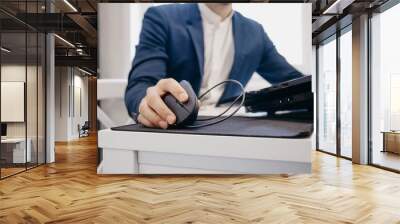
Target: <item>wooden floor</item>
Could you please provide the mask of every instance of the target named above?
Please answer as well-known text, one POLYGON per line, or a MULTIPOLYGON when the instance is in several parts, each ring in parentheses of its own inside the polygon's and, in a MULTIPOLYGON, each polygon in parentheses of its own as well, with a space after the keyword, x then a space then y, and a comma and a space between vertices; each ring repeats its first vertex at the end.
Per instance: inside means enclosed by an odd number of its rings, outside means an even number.
POLYGON ((96 139, 92 137, 68 144, 57 144, 56 156, 57 163, 40 167, 0 181, 0 223, 165 223, 374 223, 400 223, 400 175, 368 166, 353 165, 348 161, 321 153, 314 153, 313 173, 305 175, 283 176, 274 175, 268 176, 234 175, 236 176, 101 176, 96 174, 96 139))
POLYGON ((18 173, 26 171, 28 169, 36 168, 37 164, 29 164, 28 162, 26 169, 24 164, 20 165, 19 163, 18 167, 11 167, 1 168, 1 178, 5 178, 12 175, 18 174, 18 173))
POLYGON ((4 177, 10 176, 17 173, 22 172, 26 170, 24 166, 24 168, 3 168, 5 167, 1 168, 1 175, 2 179, 4 177))
POLYGON ((389 152, 383 152, 376 150, 373 155, 373 163, 379 165, 386 167, 388 167, 396 170, 400 170, 400 155, 398 154, 393 153, 389 152))

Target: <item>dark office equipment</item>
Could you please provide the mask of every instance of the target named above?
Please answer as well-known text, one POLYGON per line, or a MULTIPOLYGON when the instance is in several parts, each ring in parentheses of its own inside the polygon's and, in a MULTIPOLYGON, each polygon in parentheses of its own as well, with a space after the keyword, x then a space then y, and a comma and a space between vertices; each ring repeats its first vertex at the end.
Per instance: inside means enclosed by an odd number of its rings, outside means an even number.
POLYGON ((228 119, 234 115, 240 108, 243 104, 245 99, 245 93, 244 88, 242 84, 236 80, 231 80, 229 79, 224 81, 217 84, 209 89, 198 98, 197 97, 189 82, 185 80, 181 80, 180 84, 185 90, 190 98, 184 103, 182 103, 178 100, 171 94, 167 94, 162 98, 166 104, 176 116, 176 123, 172 127, 198 128, 216 124, 224 121, 228 119), (198 100, 200 100, 206 95, 214 89, 219 86, 228 83, 232 83, 238 85, 241 89, 241 94, 235 98, 228 108, 220 114, 216 116, 203 119, 197 119, 199 108, 198 100), (241 98, 241 102, 233 112, 227 116, 223 117, 223 115, 229 111, 241 98))
MULTIPOLYGON (((234 116, 230 118, 229 122, 221 122, 213 125, 192 129, 183 128, 177 129, 169 129, 147 128, 140 124, 127 125, 125 126, 111 128, 112 130, 119 131, 146 132, 150 132, 172 134, 181 134, 204 135, 227 136, 252 137, 286 138, 307 138, 313 133, 313 125, 312 121, 293 121, 270 119, 263 117, 256 118, 254 117, 246 117, 234 116)), ((210 117, 199 116, 199 119, 205 119, 210 117)), ((197 120, 194 124, 196 125, 197 120)))
POLYGON ((308 120, 313 118, 313 97, 311 80, 311 76, 304 76, 296 79, 280 83, 267 88, 256 91, 246 92, 246 99, 244 104, 247 112, 268 112, 268 117, 283 118, 299 118, 308 120))
POLYGON ((7 124, 5 123, 1 123, 1 136, 7 136, 7 124))
POLYGON ((176 118, 176 125, 179 126, 190 124, 191 124, 197 119, 197 115, 199 110, 199 105, 196 94, 195 93, 191 86, 187 81, 184 80, 180 82, 180 84, 184 89, 188 95, 189 96, 187 102, 183 103, 182 103, 178 100, 171 94, 167 94, 163 99, 165 103, 171 111, 175 114, 176 118))
POLYGON ((85 122, 80 128, 80 125, 78 125, 79 137, 79 138, 82 137, 87 137, 89 134, 90 124, 89 126, 89 121, 85 121, 85 122))

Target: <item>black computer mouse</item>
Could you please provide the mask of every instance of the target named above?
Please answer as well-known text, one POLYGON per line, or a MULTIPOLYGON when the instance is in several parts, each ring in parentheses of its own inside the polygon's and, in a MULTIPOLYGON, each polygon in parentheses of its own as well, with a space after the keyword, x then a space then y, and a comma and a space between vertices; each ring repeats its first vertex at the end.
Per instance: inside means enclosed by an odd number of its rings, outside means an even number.
POLYGON ((171 94, 166 94, 163 98, 163 100, 169 108, 176 116, 176 121, 174 126, 179 127, 192 124, 196 121, 198 114, 199 108, 199 104, 198 99, 190 83, 185 80, 181 80, 180 84, 185 90, 188 95, 188 100, 184 103, 182 103, 178 100, 171 94))

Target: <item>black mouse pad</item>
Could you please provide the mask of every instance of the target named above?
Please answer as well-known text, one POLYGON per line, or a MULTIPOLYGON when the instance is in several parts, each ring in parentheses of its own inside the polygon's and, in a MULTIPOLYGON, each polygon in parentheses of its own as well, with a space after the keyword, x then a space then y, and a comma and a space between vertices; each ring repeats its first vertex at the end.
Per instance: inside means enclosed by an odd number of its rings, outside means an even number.
POLYGON ((285 138, 307 138, 313 133, 313 122, 307 122, 283 120, 276 120, 263 118, 245 117, 235 116, 225 121, 217 124, 199 128, 174 128, 163 130, 165 129, 148 128, 138 124, 134 124, 111 128, 112 130, 119 131, 146 132, 166 133, 175 134, 209 135, 230 136, 253 137, 262 137, 285 138))

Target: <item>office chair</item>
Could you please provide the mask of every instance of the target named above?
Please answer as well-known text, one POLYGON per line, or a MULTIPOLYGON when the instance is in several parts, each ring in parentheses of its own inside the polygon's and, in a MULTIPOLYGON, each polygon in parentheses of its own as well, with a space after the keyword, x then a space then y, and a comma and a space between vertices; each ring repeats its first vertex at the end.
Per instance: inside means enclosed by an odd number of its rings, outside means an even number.
POLYGON ((83 137, 87 137, 89 134, 90 124, 89 126, 89 121, 85 121, 85 122, 80 128, 80 125, 78 125, 79 134, 79 138, 83 137))

